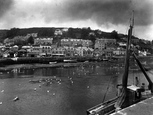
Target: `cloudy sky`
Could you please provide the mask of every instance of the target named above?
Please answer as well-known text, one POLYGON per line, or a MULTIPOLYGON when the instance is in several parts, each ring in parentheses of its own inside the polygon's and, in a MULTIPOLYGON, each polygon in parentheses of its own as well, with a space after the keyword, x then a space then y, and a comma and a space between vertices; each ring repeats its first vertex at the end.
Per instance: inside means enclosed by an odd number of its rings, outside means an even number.
POLYGON ((0 29, 9 29, 15 27, 21 28, 36 27, 80 27, 78 28, 85 27, 90 27, 93 29, 99 29, 103 31, 108 31, 116 30, 120 33, 127 34, 127 32, 130 20, 132 10, 134 10, 135 20, 135 24, 133 34, 138 37, 144 39, 153 40, 153 0, 0 0, 0 29))

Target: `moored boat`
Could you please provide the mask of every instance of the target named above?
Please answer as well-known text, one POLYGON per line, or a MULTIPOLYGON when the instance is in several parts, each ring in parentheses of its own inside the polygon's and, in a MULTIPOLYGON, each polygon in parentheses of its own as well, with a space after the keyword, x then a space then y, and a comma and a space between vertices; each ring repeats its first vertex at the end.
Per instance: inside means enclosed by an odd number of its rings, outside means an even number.
POLYGON ((116 111, 120 110, 129 106, 136 103, 141 101, 152 96, 153 90, 153 83, 150 78, 145 71, 145 70, 141 63, 138 59, 135 54, 131 49, 131 45, 130 44, 132 35, 132 31, 134 23, 134 17, 130 26, 130 28, 128 32, 128 37, 126 50, 125 63, 124 69, 124 73, 122 77, 122 84, 120 86, 122 87, 118 87, 118 94, 115 98, 99 104, 87 110, 87 115, 107 115, 116 111), (132 53, 135 60, 136 60, 137 64, 140 68, 149 83, 148 89, 146 91, 144 88, 133 85, 133 84, 129 86, 127 85, 128 79, 129 66, 130 56, 131 52, 132 53), (145 93, 145 92, 149 92, 150 93, 145 93), (142 94, 147 94, 147 96, 145 95, 142 94))

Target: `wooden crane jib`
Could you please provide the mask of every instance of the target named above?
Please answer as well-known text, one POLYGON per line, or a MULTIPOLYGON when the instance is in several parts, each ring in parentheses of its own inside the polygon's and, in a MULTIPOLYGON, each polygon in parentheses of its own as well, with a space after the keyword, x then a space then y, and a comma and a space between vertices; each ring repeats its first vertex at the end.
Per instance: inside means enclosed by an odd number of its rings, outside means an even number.
POLYGON ((133 56, 141 70, 145 76, 148 82, 149 82, 149 86, 148 87, 151 91, 153 94, 153 83, 150 78, 147 74, 144 68, 136 56, 134 52, 133 53, 132 52, 133 56))

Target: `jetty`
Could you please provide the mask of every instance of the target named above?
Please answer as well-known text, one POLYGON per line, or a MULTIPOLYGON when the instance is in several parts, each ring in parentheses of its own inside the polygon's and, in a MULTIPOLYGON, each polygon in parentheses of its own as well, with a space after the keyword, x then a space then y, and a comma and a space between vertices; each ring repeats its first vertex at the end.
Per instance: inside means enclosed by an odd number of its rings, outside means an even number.
POLYGON ((153 113, 153 97, 151 97, 147 99, 139 102, 128 107, 121 110, 115 112, 109 115, 152 115, 153 113))

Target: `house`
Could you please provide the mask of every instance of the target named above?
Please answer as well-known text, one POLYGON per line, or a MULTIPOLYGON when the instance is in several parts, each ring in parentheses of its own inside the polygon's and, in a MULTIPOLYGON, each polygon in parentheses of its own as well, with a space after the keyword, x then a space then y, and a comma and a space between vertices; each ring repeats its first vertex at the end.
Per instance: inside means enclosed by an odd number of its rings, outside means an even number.
POLYGON ((120 56, 125 56, 126 52, 127 51, 123 48, 117 48, 117 49, 113 51, 113 55, 120 56))
POLYGON ((85 47, 89 47, 93 45, 91 44, 93 44, 91 40, 82 40, 82 46, 85 47))
POLYGON ((75 47, 73 46, 77 47, 78 46, 89 47, 93 44, 91 40, 75 39, 71 38, 66 38, 68 39, 65 38, 63 39, 61 39, 61 46, 64 46, 75 47))
POLYGON ((39 46, 41 45, 33 45, 31 49, 31 50, 32 51, 27 53, 28 57, 39 57, 42 52, 42 47, 39 46))
POLYGON ((16 45, 15 44, 12 48, 11 46, 11 50, 16 51, 18 51, 19 47, 16 45))
POLYGON ((97 38, 95 41, 95 50, 97 48, 102 50, 103 49, 104 49, 108 46, 106 45, 116 44, 116 39, 103 38, 99 39, 97 38))
POLYGON ((53 48, 52 49, 52 56, 55 57, 65 57, 65 48, 61 47, 55 47, 53 48))
POLYGON ((103 55, 104 53, 103 49, 102 51, 97 48, 95 50, 94 48, 93 55, 95 57, 99 57, 103 55))
POLYGON ((28 46, 21 46, 23 47, 20 49, 24 49, 28 52, 31 52, 32 50, 32 46, 26 45, 28 46))
POLYGON ((27 55, 27 50, 25 49, 21 49, 18 51, 18 55, 16 56, 21 57, 26 57, 27 55))
POLYGON ((77 47, 76 50, 76 54, 75 55, 82 57, 92 57, 93 55, 93 51, 95 51, 91 48, 83 47, 77 47))
POLYGON ((52 55, 52 47, 47 45, 45 46, 44 44, 43 46, 39 46, 41 47, 42 51, 40 55, 46 55, 44 56, 48 55, 52 55))
POLYGON ((52 45, 53 41, 53 38, 35 38, 34 41, 34 45, 52 45))
POLYGON ((65 38, 63 39, 61 39, 61 46, 69 46, 70 47, 75 46, 82 45, 82 40, 80 39, 66 38, 68 39, 65 38))
POLYGON ((35 38, 38 37, 38 33, 29 33, 25 36, 30 37, 31 36, 35 38))
POLYGON ((54 33, 55 36, 62 36, 63 34, 62 30, 58 29, 56 29, 54 33))
POLYGON ((64 49, 65 47, 65 56, 67 57, 71 57, 75 56, 75 48, 73 47, 66 47, 65 45, 64 49))

